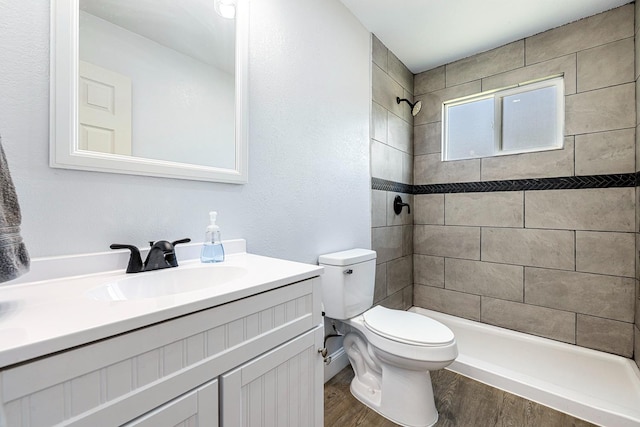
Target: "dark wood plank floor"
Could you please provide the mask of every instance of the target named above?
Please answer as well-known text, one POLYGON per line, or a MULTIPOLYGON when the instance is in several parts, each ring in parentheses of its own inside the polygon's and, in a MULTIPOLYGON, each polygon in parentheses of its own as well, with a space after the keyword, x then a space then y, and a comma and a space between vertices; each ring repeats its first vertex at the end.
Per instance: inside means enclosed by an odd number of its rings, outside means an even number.
MULTIPOLYGON (((447 370, 431 372, 436 404, 439 414, 438 427, 586 427, 594 425, 568 415, 470 379, 447 370)), ((390 427, 398 425, 381 416, 358 401, 351 395, 349 387, 353 374, 352 367, 348 366, 324 385, 325 427, 349 427, 353 426, 372 427, 390 427)))

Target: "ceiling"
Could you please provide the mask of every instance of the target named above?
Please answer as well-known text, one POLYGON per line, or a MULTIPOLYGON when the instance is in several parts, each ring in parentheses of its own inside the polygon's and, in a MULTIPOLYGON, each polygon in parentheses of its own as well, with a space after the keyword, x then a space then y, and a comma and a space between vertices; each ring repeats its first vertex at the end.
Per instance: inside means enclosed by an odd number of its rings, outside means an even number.
POLYGON ((414 74, 506 44, 628 3, 630 0, 341 0, 370 32, 374 33, 414 74))

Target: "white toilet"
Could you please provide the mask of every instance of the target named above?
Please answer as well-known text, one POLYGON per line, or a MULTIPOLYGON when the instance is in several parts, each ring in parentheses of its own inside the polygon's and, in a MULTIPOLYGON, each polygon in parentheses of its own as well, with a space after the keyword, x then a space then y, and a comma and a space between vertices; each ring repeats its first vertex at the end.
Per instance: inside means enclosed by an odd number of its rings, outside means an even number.
POLYGON ((323 303, 326 317, 342 321, 340 329, 344 334, 344 347, 355 373, 351 386, 351 392, 357 399, 383 416, 403 426, 418 427, 432 426, 438 419, 429 371, 443 368, 451 364, 458 354, 454 333, 443 324, 420 314, 377 306, 372 308, 375 282, 376 252, 364 249, 353 249, 320 256, 319 262, 325 269, 322 279, 323 303))

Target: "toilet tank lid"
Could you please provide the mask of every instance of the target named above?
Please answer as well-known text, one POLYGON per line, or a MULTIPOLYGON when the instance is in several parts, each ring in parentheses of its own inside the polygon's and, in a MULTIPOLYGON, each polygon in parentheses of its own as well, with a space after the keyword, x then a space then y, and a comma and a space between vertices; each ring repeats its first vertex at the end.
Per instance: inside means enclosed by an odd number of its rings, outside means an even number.
POLYGON ((319 257, 318 262, 321 265, 327 265, 342 266, 355 264, 371 260, 376 259, 376 252, 368 249, 353 249, 322 255, 319 257))

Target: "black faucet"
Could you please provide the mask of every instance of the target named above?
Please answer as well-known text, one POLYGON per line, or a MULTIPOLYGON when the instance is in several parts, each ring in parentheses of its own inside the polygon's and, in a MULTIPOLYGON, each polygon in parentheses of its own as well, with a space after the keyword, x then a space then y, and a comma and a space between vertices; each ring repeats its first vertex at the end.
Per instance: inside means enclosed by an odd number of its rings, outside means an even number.
POLYGON ((190 238, 187 238, 171 242, 164 240, 155 242, 151 241, 150 244, 151 247, 144 263, 142 261, 140 251, 136 246, 123 244, 114 244, 110 245, 110 249, 129 249, 131 253, 126 273, 136 273, 174 267, 178 267, 178 264, 174 249, 175 245, 190 242, 190 238))

